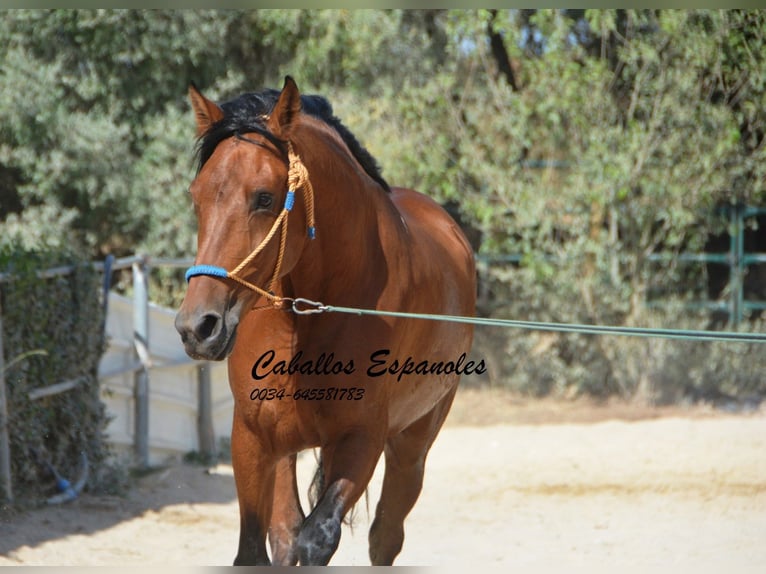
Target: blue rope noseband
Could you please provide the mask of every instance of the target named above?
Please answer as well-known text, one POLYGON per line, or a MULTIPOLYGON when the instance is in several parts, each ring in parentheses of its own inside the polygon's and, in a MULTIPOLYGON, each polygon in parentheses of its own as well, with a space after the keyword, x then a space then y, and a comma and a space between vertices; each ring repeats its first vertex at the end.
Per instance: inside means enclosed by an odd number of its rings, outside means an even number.
POLYGON ((186 270, 185 276, 187 284, 193 276, 205 275, 214 277, 227 278, 228 276, 228 271, 221 267, 209 265, 194 265, 186 270))

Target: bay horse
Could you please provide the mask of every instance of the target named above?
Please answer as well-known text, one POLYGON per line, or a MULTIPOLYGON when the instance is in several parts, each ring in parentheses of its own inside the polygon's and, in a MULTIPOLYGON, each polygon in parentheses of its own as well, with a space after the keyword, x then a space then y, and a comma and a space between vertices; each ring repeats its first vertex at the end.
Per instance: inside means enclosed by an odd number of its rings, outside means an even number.
POLYGON ((282 89, 245 94, 220 105, 206 98, 193 84, 188 89, 198 137, 198 170, 189 190, 198 221, 198 245, 195 265, 187 271, 188 288, 175 320, 187 353, 195 359, 228 360, 228 373, 234 401, 231 451, 240 515, 240 538, 234 564, 326 565, 339 545, 342 521, 366 489, 381 454, 385 456, 384 480, 369 535, 369 557, 373 565, 391 565, 405 540, 403 522, 421 493, 426 457, 451 406, 459 382, 458 370, 445 367, 470 349, 474 329, 469 325, 412 319, 332 313, 297 314, 289 304, 298 298, 357 308, 473 316, 476 290, 473 252, 458 226, 434 200, 410 189, 389 188, 374 159, 337 118, 325 97, 302 95, 289 75, 282 89), (296 454, 302 450, 319 447, 320 483, 317 499, 307 518, 301 506, 296 477, 296 454))

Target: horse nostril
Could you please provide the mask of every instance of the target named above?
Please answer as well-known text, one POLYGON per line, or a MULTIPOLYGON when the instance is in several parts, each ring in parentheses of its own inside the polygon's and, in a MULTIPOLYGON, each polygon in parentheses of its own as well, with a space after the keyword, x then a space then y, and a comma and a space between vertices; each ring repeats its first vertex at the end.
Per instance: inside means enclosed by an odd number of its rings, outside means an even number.
POLYGON ((214 335, 219 331, 221 317, 217 314, 211 313, 203 316, 196 326, 195 332, 199 341, 203 341, 214 335))

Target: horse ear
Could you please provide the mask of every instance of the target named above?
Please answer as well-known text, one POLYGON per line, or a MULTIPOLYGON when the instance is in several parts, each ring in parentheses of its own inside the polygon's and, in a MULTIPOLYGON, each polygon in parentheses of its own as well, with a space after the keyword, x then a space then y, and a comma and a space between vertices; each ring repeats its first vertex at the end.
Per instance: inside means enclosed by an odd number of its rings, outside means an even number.
POLYGON ((197 127, 196 137, 201 137, 209 128, 213 124, 223 118, 223 112, 221 108, 212 101, 206 98, 192 82, 189 87, 188 93, 195 116, 197 127))
POLYGON ((289 138, 289 134, 293 123, 295 119, 301 111, 301 102, 300 93, 296 83, 290 76, 286 76, 283 88, 277 101, 270 115, 268 122, 268 127, 273 134, 285 140, 289 138))

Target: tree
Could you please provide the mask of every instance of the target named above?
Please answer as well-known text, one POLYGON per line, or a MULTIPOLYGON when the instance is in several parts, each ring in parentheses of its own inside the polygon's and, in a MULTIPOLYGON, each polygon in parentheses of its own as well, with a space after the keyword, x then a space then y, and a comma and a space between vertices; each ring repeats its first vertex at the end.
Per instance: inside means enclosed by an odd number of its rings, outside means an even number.
POLYGON ((78 245, 94 254, 129 252, 150 227, 150 190, 133 187, 134 165, 147 145, 147 131, 155 117, 165 113, 168 102, 180 102, 190 75, 195 74, 204 81, 212 78, 213 54, 220 52, 228 22, 215 12, 177 12, 52 10, 48 11, 12 11, 4 14, 0 30, 2 41, 2 81, 6 88, 0 98, 0 171, 3 175, 3 211, 7 230, 37 241, 78 245))
MULTIPOLYGON (((622 312, 639 315, 648 286, 648 256, 659 250, 699 249, 714 225, 712 206, 743 198, 756 202, 761 196, 762 175, 738 176, 741 156, 760 158, 763 138, 751 137, 750 147, 742 147, 741 129, 749 128, 724 96, 713 97, 711 83, 738 85, 737 97, 747 94, 744 86, 757 86, 763 73, 755 56, 751 56, 748 80, 735 68, 725 76, 718 72, 733 67, 728 53, 743 41, 732 29, 742 29, 742 39, 761 32, 752 16, 702 11, 493 11, 449 12, 443 22, 450 38, 448 62, 424 84, 399 96, 389 116, 401 123, 389 132, 422 134, 430 145, 399 144, 386 164, 395 166, 404 181, 411 181, 443 199, 458 198, 484 231, 486 251, 546 254, 571 263, 581 291, 614 287, 616 299, 632 301, 622 312)), ((545 274, 549 264, 530 254, 525 263, 545 274)), ((659 281, 672 280, 677 269, 659 269, 659 281)), ((755 39, 747 40, 754 54, 762 54, 755 39)), ((740 101, 737 109, 761 109, 740 101)))
POLYGON ((346 91, 362 90, 396 75, 406 67, 416 69, 414 46, 426 34, 429 18, 409 15, 402 11, 240 11, 38 10, 5 12, 0 26, 3 92, 0 96, 0 184, 2 188, 0 222, 6 235, 20 235, 28 241, 78 245, 93 256, 129 253, 143 247, 158 255, 187 255, 193 246, 194 229, 185 191, 192 176, 193 131, 188 128, 186 89, 192 80, 214 97, 223 98, 270 85, 279 85, 287 72, 299 77, 305 90, 349 85, 346 91), (405 30, 407 40, 403 44, 398 31, 405 30))
MULTIPOLYGON (((458 208, 461 218, 481 232, 481 254, 520 254, 519 263, 494 268, 486 312, 564 321, 640 322, 648 320, 647 299, 658 284, 683 298, 699 284, 704 270, 684 270, 674 258, 662 266, 652 261, 653 253, 700 249, 710 234, 724 227, 714 208, 738 202, 762 203, 766 161, 765 15, 758 10, 492 10, 150 11, 64 10, 5 12, 0 20, 0 198, 2 235, 19 234, 29 242, 78 244, 90 257, 146 251, 158 256, 186 256, 194 251, 195 226, 185 190, 193 176, 193 136, 185 89, 192 80, 218 101, 267 86, 279 87, 286 73, 296 78, 303 91, 327 94, 337 113, 379 160, 390 183, 414 187, 458 208)), ((162 281, 181 288, 181 280, 173 274, 162 281)))
MULTIPOLYGON (((449 39, 446 62, 424 83, 399 95, 381 115, 392 121, 376 133, 396 145, 379 144, 397 177, 444 200, 456 199, 482 231, 484 253, 521 253, 521 266, 497 268, 490 281, 495 294, 485 311, 513 317, 556 321, 643 324, 658 320, 645 304, 653 287, 662 285, 666 296, 684 297, 701 285, 702 271, 690 276, 673 258, 664 266, 650 261, 653 253, 700 249, 709 235, 722 227, 713 207, 738 201, 760 202, 763 194, 763 175, 756 171, 764 150, 760 119, 763 68, 759 18, 749 13, 696 11, 454 11, 442 17, 449 39), (427 146, 406 140, 414 132, 427 146)), ((536 389, 567 388, 573 378, 582 391, 633 394, 680 356, 671 348, 649 368, 645 359, 649 351, 631 352, 636 362, 625 361, 624 345, 584 338, 561 338, 527 379, 536 389)), ((534 356, 527 337, 500 351, 504 357, 534 356)), ((520 377, 518 368, 508 364, 508 370, 520 377)))

